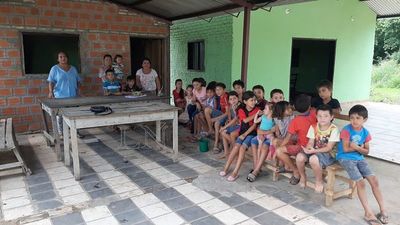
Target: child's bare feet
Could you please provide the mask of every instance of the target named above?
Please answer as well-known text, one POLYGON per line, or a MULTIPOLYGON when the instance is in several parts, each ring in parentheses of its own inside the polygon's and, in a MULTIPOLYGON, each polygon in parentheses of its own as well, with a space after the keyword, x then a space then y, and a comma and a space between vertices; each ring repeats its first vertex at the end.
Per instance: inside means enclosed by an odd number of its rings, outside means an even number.
POLYGON ((315 185, 315 192, 318 193, 322 193, 323 192, 323 188, 324 188, 322 183, 316 182, 315 185))

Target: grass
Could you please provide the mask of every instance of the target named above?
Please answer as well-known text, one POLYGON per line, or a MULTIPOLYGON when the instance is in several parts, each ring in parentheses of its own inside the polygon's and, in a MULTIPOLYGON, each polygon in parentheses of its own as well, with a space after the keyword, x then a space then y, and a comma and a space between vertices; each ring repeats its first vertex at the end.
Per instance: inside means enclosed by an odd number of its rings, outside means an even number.
POLYGON ((399 104, 400 106, 400 89, 396 88, 373 88, 371 91, 370 101, 371 100, 375 102, 381 102, 393 104, 399 104))

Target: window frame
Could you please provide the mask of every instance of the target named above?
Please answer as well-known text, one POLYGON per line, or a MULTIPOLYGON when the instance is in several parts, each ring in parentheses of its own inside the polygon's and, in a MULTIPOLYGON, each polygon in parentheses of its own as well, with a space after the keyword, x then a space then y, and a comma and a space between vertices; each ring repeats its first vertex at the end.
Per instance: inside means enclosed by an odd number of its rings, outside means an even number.
POLYGON ((205 40, 203 39, 199 40, 196 40, 187 42, 187 69, 188 71, 203 72, 205 71, 205 40), (188 67, 190 66, 190 54, 190 45, 194 45, 194 48, 196 48, 196 44, 199 46, 197 50, 198 50, 198 55, 197 53, 198 58, 197 63, 198 67, 195 67, 196 63, 194 63, 195 61, 195 52, 194 54, 192 49, 192 64, 193 64, 192 68, 188 67))

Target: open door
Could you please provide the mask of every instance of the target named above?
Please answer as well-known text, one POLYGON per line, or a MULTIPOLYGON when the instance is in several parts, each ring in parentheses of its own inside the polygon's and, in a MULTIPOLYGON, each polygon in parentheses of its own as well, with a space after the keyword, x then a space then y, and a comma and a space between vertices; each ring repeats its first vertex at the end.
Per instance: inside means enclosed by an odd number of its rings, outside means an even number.
POLYGON ((290 101, 293 101, 295 97, 300 94, 307 94, 313 97, 317 96, 316 86, 320 81, 326 79, 333 82, 335 60, 336 40, 301 39, 295 38, 292 41, 292 52, 290 76, 290 101))

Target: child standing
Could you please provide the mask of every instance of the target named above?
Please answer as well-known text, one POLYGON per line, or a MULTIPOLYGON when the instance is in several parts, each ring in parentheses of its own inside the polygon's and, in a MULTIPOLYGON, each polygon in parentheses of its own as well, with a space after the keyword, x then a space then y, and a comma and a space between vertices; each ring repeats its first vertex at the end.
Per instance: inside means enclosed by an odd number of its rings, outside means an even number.
POLYGON ((175 106, 181 108, 183 112, 184 111, 186 106, 184 90, 182 88, 182 81, 181 79, 177 79, 175 82, 175 84, 176 88, 173 90, 173 94, 174 102, 175 106))
POLYGON ((117 55, 119 54, 115 55, 113 65, 112 63, 112 68, 114 71, 116 78, 119 82, 123 82, 122 81, 124 77, 124 70, 123 59, 122 55, 117 55))
POLYGON ((304 148, 308 142, 307 133, 310 125, 316 122, 315 111, 310 111, 310 100, 309 96, 302 94, 297 97, 295 101, 295 109, 300 113, 291 121, 289 125, 288 132, 284 139, 277 149, 277 158, 283 162, 285 166, 287 166, 290 171, 293 171, 293 175, 290 179, 290 184, 295 185, 299 183, 300 179, 300 175, 296 167, 290 158, 290 155, 296 156, 302 149, 302 145, 304 148), (297 135, 297 144, 288 144, 291 139, 292 135, 297 135))
POLYGON ((332 151, 336 143, 340 141, 339 138, 339 131, 335 124, 330 123, 333 119, 333 113, 331 107, 328 105, 322 105, 317 108, 317 123, 311 125, 308 131, 307 136, 309 139, 307 146, 305 147, 302 146, 303 151, 296 155, 296 164, 300 174, 300 186, 305 189, 306 183, 305 163, 309 162, 315 176, 315 192, 322 193, 323 189, 323 183, 322 170, 335 162, 334 155, 332 151))
POLYGON ((332 98, 332 83, 328 80, 322 80, 317 86, 318 95, 320 96, 313 98, 311 106, 314 108, 318 108, 318 106, 325 104, 329 105, 332 109, 334 114, 338 114, 342 111, 341 106, 338 100, 332 98))
POLYGON ((238 94, 234 91, 230 91, 228 95, 229 95, 229 103, 228 118, 228 122, 220 128, 219 132, 222 137, 224 150, 224 155, 219 158, 227 158, 229 155, 229 149, 233 146, 235 141, 239 134, 239 131, 240 125, 238 124, 237 111, 239 104, 238 94))
POLYGON ((106 81, 103 83, 104 95, 108 96, 109 95, 121 95, 121 87, 120 83, 116 80, 115 79, 114 71, 112 69, 108 69, 105 73, 106 73, 106 81))
POLYGON ((123 93, 124 94, 132 94, 132 92, 140 91, 141 89, 136 85, 136 81, 135 76, 131 75, 127 77, 127 83, 124 88, 123 93))
POLYGON ((246 91, 243 95, 243 105, 239 108, 238 113, 238 117, 240 121, 240 125, 239 136, 236 140, 236 142, 223 169, 224 170, 220 172, 220 176, 226 176, 231 165, 235 158, 237 157, 236 165, 234 170, 231 175, 226 179, 231 182, 235 181, 238 177, 239 171, 244 159, 245 152, 250 145, 251 139, 256 136, 256 124, 254 123, 254 119, 255 115, 259 112, 259 109, 255 107, 256 101, 254 93, 251 91, 246 91))
POLYGON ((255 95, 257 100, 256 107, 257 107, 261 110, 264 110, 265 106, 269 103, 268 102, 264 97, 264 95, 265 91, 263 86, 261 85, 255 85, 252 89, 255 95))
POLYGON ((343 128, 340 134, 340 138, 341 140, 338 146, 338 152, 336 158, 348 174, 351 179, 356 182, 358 196, 365 212, 364 218, 369 224, 373 224, 375 225, 380 224, 379 221, 386 225, 389 222, 387 213, 385 208, 382 194, 376 177, 371 171, 367 162, 364 157, 364 155, 368 155, 369 151, 369 143, 371 139, 371 136, 368 130, 363 126, 368 117, 368 111, 363 105, 355 105, 349 110, 350 123, 343 128), (370 185, 380 208, 380 212, 376 216, 368 204, 366 195, 364 178, 366 179, 370 185))

